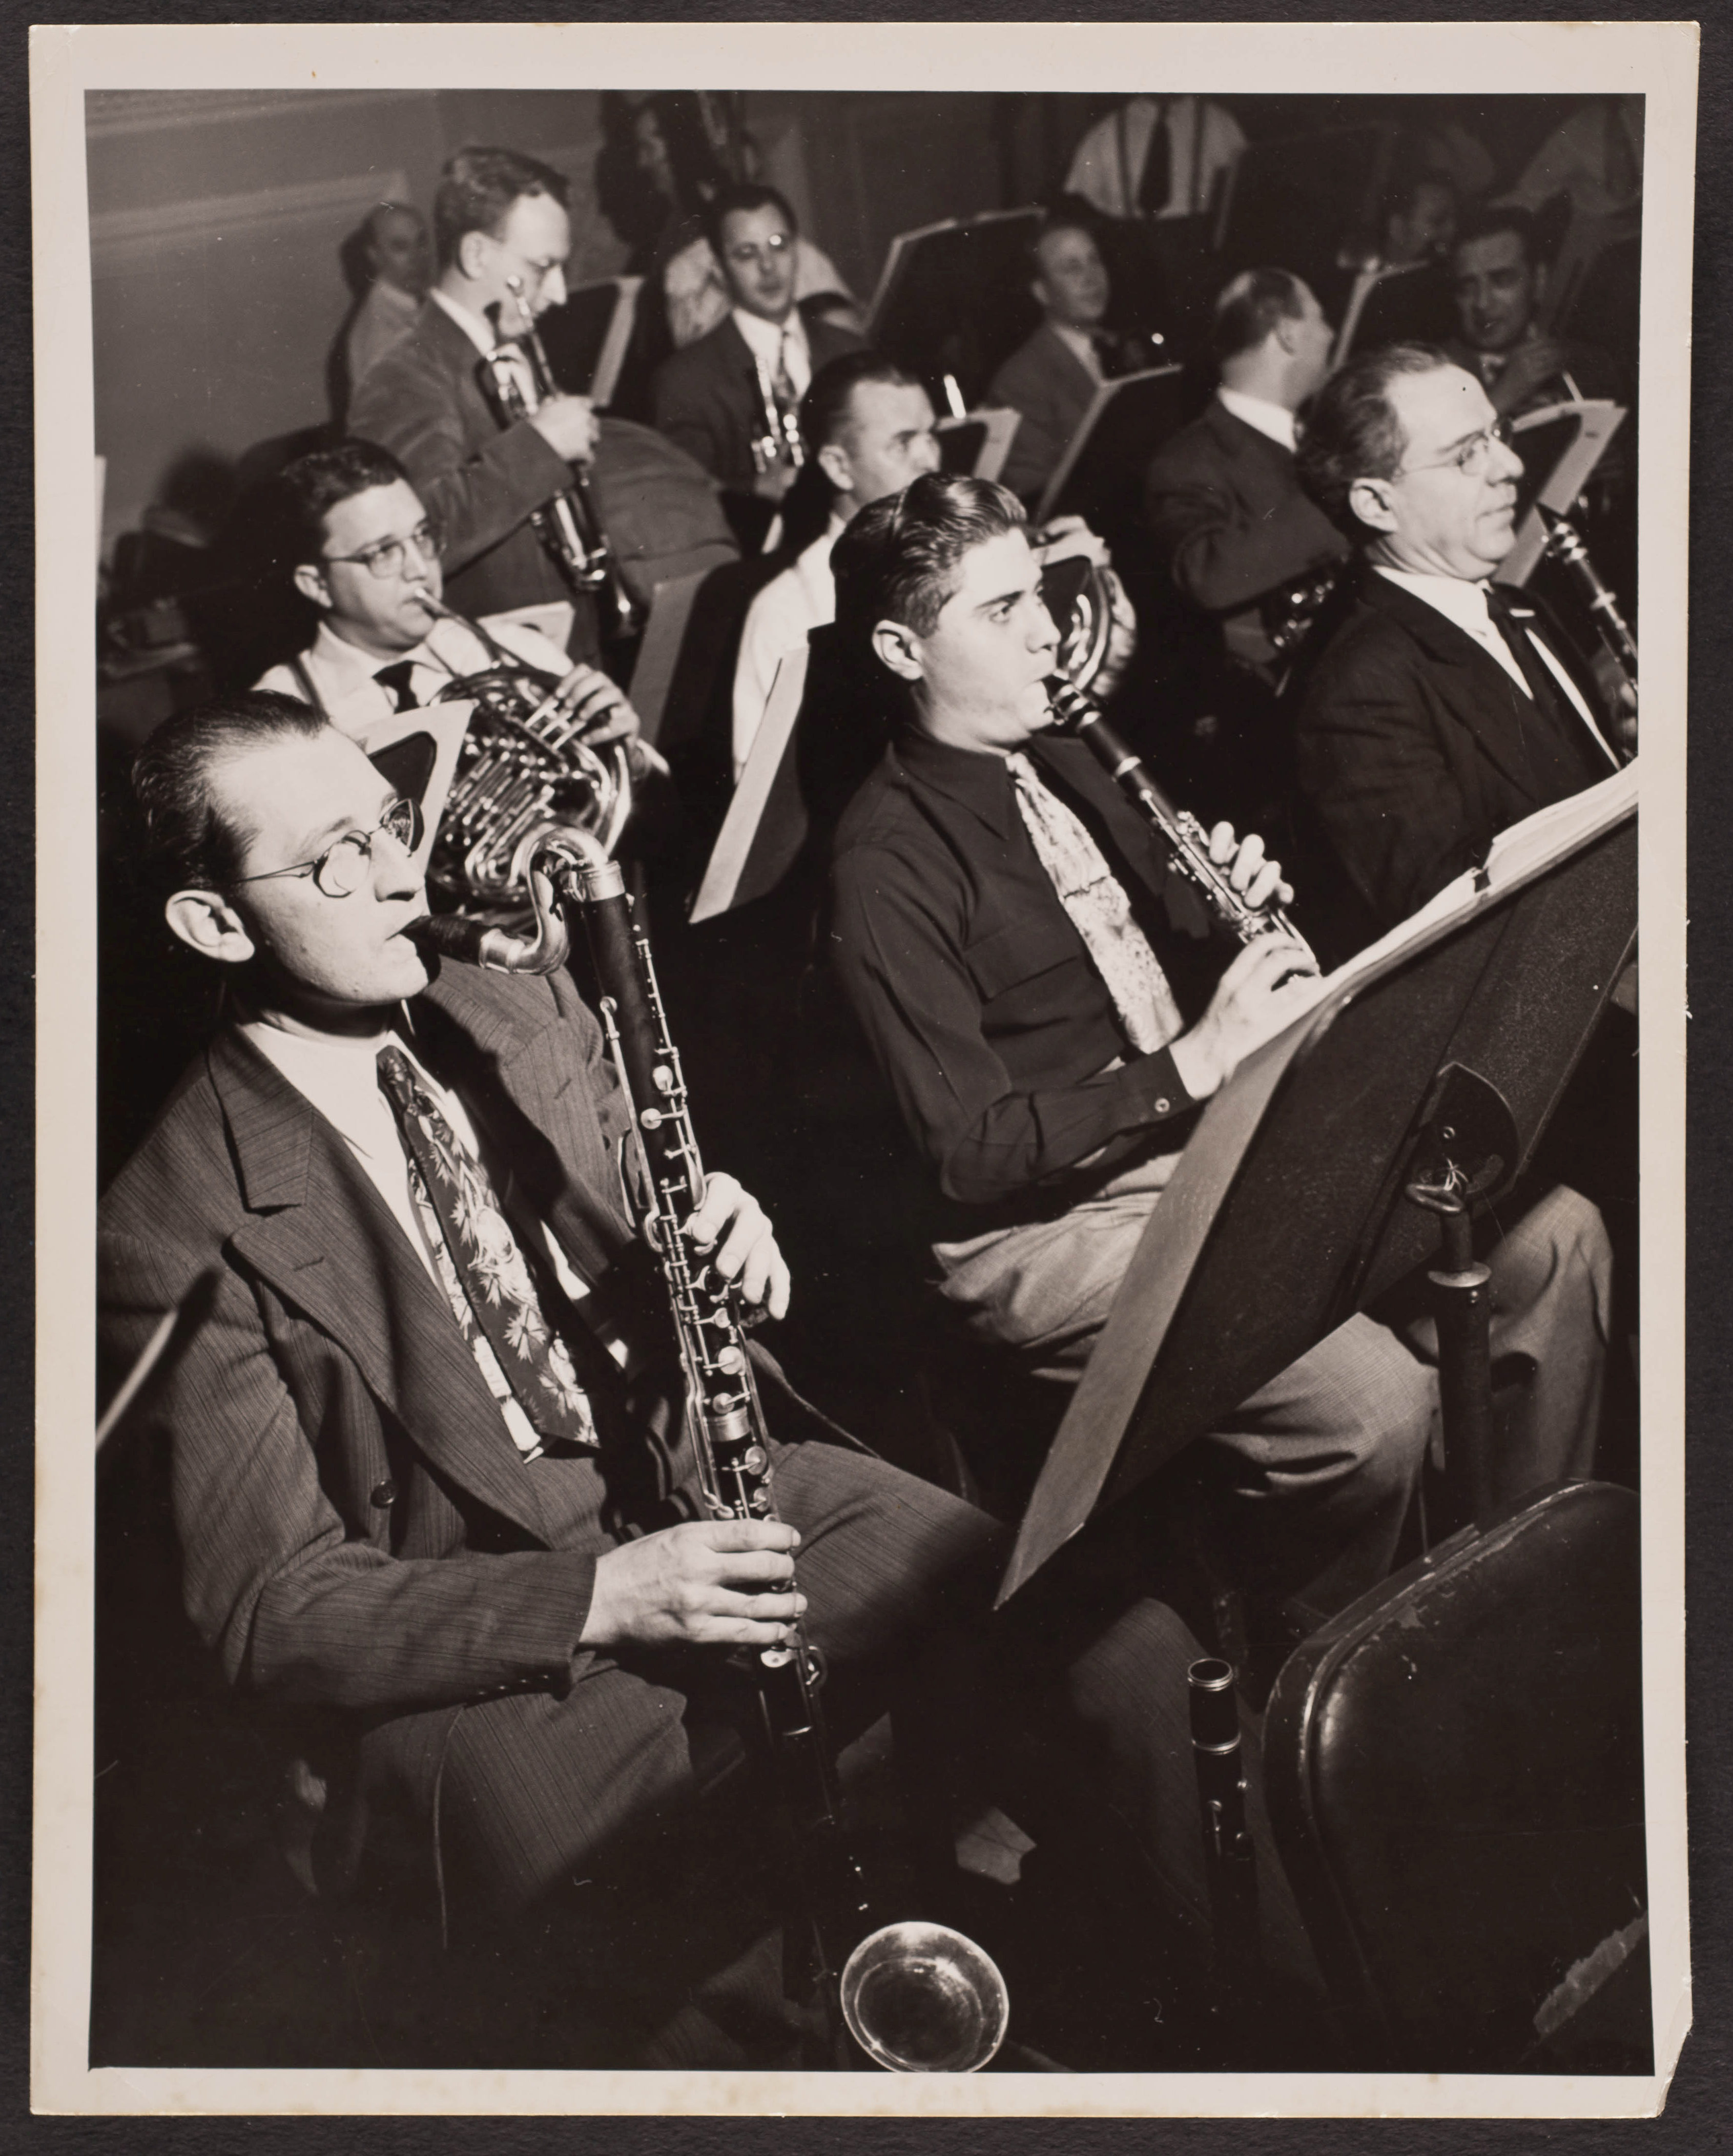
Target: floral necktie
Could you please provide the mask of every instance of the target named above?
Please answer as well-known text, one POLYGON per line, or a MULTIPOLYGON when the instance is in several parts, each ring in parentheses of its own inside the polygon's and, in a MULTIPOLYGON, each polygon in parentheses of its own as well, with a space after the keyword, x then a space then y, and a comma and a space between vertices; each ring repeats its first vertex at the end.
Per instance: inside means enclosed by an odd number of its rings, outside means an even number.
MULTIPOLYGON (((595 1448, 599 1441, 587 1395, 580 1384, 567 1345, 548 1325, 533 1275, 482 1165, 471 1155, 397 1047, 386 1046, 377 1059, 381 1086, 393 1110, 408 1158, 411 1189, 455 1319, 480 1360, 485 1342, 527 1418, 541 1437, 595 1448)), ((514 1430, 520 1449, 535 1456, 514 1430)))
POLYGON ((1043 782, 1028 758, 1018 752, 1005 757, 1018 808, 1038 858, 1100 974, 1134 1048, 1145 1054, 1164 1047, 1184 1029, 1184 1021, 1159 960, 1132 913, 1129 897, 1082 819, 1043 782))

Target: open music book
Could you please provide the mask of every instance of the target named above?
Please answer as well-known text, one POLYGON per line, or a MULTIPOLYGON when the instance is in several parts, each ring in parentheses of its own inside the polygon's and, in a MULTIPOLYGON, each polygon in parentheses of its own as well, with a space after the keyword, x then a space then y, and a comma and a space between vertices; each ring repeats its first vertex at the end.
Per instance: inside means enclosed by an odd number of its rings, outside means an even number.
POLYGON ((1597 784, 1539 811, 1495 836, 1484 866, 1457 877, 1415 913, 1329 974, 1321 976, 1303 1009, 1283 1020, 1284 1030, 1327 999, 1444 922, 1496 901, 1551 864, 1564 853, 1617 824, 1636 807, 1638 788, 1636 759, 1597 784))

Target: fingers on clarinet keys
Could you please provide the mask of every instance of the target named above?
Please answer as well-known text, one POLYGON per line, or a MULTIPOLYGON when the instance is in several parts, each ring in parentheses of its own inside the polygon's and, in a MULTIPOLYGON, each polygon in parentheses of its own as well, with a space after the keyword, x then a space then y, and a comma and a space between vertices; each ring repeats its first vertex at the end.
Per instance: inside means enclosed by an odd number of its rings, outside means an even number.
POLYGON ((1229 866, 1229 880, 1235 891, 1252 910, 1291 902, 1295 893, 1283 878, 1280 861, 1267 855, 1262 836, 1252 832, 1237 842, 1231 823, 1218 822, 1210 834, 1210 859, 1219 866, 1229 866))

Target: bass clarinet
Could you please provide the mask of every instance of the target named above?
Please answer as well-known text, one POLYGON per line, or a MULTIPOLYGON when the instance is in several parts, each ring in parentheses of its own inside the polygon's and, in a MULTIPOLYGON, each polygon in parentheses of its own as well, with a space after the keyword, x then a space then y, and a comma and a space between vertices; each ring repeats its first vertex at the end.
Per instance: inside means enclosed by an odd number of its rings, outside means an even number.
MULTIPOLYGON (((443 954, 510 972, 553 973, 569 952, 568 914, 582 913, 598 983, 603 1029, 633 1115, 651 1193, 647 1229, 667 1288, 705 1503, 715 1519, 774 1520, 776 1517, 769 1433, 748 1350, 738 1291, 692 1251, 683 1229, 706 1190, 679 1054, 669 1031, 647 937, 636 921, 621 870, 590 834, 573 829, 551 835, 531 867, 538 927, 532 942, 452 916, 435 916, 425 925, 425 939, 443 954)), ((764 1649, 751 1659, 764 1729, 791 1821, 799 1887, 827 2024, 834 2033, 838 2015, 866 2056, 893 2071, 974 2071, 992 2058, 1004 2040, 1010 2008, 1003 1979, 990 1958, 962 1934, 940 1925, 910 1921, 872 1929, 864 1874, 847 1841, 820 1694, 822 1666, 797 1617, 795 1645, 764 1649)))
POLYGON ((1046 683, 1049 701, 1059 728, 1082 742, 1150 824, 1167 849, 1175 869, 1197 891, 1214 919, 1243 945, 1268 934, 1280 933, 1306 947, 1284 911, 1275 906, 1252 908, 1235 889, 1227 871, 1210 856, 1208 834, 1191 813, 1176 808, 1167 799, 1148 769, 1091 698, 1063 677, 1055 676, 1046 683))

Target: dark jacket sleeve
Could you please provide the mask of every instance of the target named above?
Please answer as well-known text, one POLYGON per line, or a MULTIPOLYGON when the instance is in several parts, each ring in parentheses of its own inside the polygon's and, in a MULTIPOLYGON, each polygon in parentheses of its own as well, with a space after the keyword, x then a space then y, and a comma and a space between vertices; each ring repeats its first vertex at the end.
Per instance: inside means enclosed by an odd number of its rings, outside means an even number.
POLYGON ((676 353, 658 371, 653 387, 653 423, 656 430, 718 479, 730 485, 740 480, 733 420, 720 390, 718 368, 689 357, 698 347, 688 347, 687 352, 676 353))
POLYGON ((1141 1147, 1152 1128, 1194 1108, 1168 1050, 1134 1056, 1117 1070, 1068 1086, 1021 1093, 983 1029, 981 1003, 964 957, 959 926, 933 865, 877 843, 845 849, 834 870, 833 957, 843 986, 910 1131, 949 1199, 985 1206, 1012 1199, 1083 1163, 1106 1168, 1141 1147))
POLYGON ((460 387, 413 341, 381 360, 358 389, 347 421, 351 433, 389 449, 402 461, 424 503, 445 534, 445 561, 449 570, 459 570, 512 535, 532 513, 571 486, 571 469, 527 419, 501 429, 472 448, 459 400, 460 387))
POLYGON ((1259 507, 1231 485, 1221 459, 1204 454, 1204 444, 1176 444, 1151 464, 1145 481, 1145 502, 1151 529, 1175 585, 1191 603, 1211 613, 1233 612, 1285 581, 1342 558, 1346 545, 1316 507, 1296 488, 1291 496, 1259 507))
POLYGON ((1457 777, 1439 744, 1423 658, 1395 633, 1374 624, 1372 632, 1331 653, 1314 676, 1297 720, 1300 784, 1352 884, 1383 928, 1401 921, 1476 861, 1475 826, 1457 777))
POLYGON ((990 385, 985 402, 990 407, 1007 407, 1018 412, 1019 420, 1000 479, 1010 490, 1026 499, 1037 495, 1057 466, 1070 439, 1073 418, 1055 387, 1050 370, 1042 367, 1038 352, 1025 348, 1007 359, 990 385))

